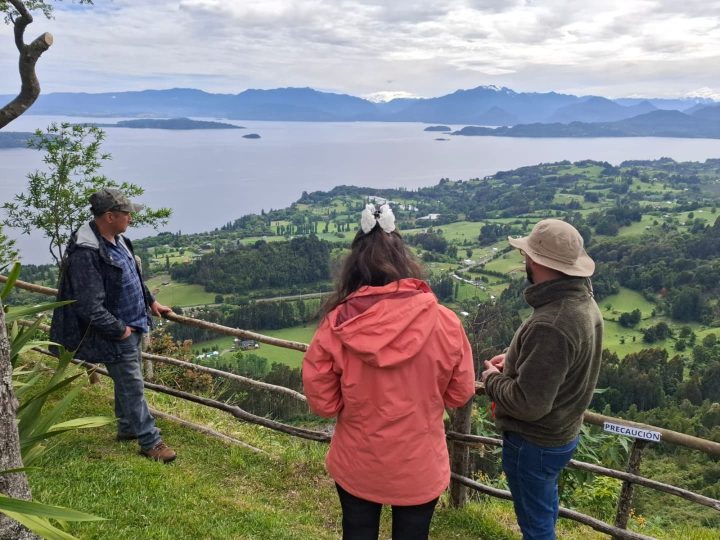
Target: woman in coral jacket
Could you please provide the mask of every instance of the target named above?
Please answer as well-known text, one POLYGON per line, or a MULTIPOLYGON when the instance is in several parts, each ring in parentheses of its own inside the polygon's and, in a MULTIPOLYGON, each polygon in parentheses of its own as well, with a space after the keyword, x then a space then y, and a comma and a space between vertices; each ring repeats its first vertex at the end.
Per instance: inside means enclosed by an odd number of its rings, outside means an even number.
POLYGON ((395 228, 393 212, 386 204, 378 210, 368 204, 362 214, 361 226, 341 271, 335 293, 325 305, 325 315, 302 362, 304 389, 312 412, 324 417, 338 417, 326 462, 327 470, 335 481, 343 513, 343 540, 378 539, 381 505, 392 505, 392 540, 427 539, 431 519, 439 496, 449 484, 450 472, 443 420, 444 409, 463 406, 473 396, 475 379, 471 349, 461 323, 453 312, 440 305, 428 285, 420 279, 423 270, 406 248, 395 228))

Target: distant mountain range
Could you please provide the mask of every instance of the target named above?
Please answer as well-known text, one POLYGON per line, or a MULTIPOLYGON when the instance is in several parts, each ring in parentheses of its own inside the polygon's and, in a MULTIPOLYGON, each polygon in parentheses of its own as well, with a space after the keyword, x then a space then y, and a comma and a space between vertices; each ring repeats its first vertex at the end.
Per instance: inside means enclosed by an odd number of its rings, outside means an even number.
MULTIPOLYGON (((152 90, 93 94, 83 93, 57 93, 43 94, 27 113, 35 115, 101 116, 119 116, 149 118, 203 117, 244 120, 311 121, 406 121, 439 124, 470 124, 488 126, 508 126, 537 123, 615 122, 658 110, 692 111, 696 107, 717 104, 711 100, 694 98, 672 100, 627 98, 612 100, 595 96, 578 96, 555 93, 524 93, 492 86, 481 86, 473 89, 462 90, 440 97, 424 99, 396 99, 382 104, 349 95, 322 92, 309 88, 283 88, 268 90, 247 90, 238 94, 215 94, 193 89, 152 90)), ((0 96, 1 103, 15 96, 0 96)))

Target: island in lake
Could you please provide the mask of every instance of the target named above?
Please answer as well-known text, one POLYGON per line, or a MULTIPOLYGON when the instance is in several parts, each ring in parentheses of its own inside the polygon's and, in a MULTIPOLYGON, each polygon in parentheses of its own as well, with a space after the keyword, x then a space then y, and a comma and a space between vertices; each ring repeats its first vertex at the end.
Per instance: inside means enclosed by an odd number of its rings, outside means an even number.
POLYGON ((33 136, 33 133, 25 132, 0 132, 0 149, 13 148, 27 148, 28 139, 33 136))
POLYGON ((114 127, 144 129, 190 130, 215 129, 245 129, 244 127, 226 123, 210 121, 202 121, 185 118, 174 118, 170 119, 141 119, 120 121, 114 124, 90 124, 99 127, 114 127))
POLYGON ((716 105, 698 108, 689 113, 672 110, 658 110, 613 122, 603 122, 591 123, 587 122, 518 124, 510 127, 506 126, 495 128, 468 126, 452 133, 452 135, 510 137, 560 137, 564 138, 585 137, 664 137, 687 138, 720 138, 720 106, 716 105))
POLYGON ((429 126, 424 129, 424 131, 429 132, 449 132, 453 130, 448 126, 442 125, 437 125, 435 126, 429 126))
POLYGON ((259 134, 255 133, 251 133, 249 134, 243 135, 243 138, 250 139, 260 139, 261 137, 259 134))

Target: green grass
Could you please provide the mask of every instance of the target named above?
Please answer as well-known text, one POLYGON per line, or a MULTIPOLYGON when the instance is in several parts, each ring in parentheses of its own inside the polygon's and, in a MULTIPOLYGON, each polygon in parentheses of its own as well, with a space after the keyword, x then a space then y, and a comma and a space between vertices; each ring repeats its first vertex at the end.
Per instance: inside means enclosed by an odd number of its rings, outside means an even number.
MULTIPOLYGON (((69 532, 85 540, 114 540, 122 538, 168 540, 221 539, 263 539, 322 540, 340 538, 341 514, 332 479, 325 472, 323 462, 328 445, 298 439, 238 421, 226 413, 148 391, 147 397, 151 407, 212 428, 261 449, 264 454, 256 454, 162 419, 158 421, 164 440, 178 452, 178 460, 168 465, 151 462, 139 456, 135 442, 116 443, 113 426, 75 432, 56 438, 37 468, 28 472, 34 498, 40 502, 73 508, 107 518, 105 522, 69 524, 69 532)), ((510 502, 473 494, 469 504, 458 510, 450 507, 447 494, 442 494, 429 534, 432 540, 458 539, 519 540, 520 536, 510 502)), ((104 377, 100 384, 84 388, 67 418, 89 415, 106 415, 112 412, 112 386, 104 377)), ((706 529, 683 523, 676 529, 645 528, 641 532, 663 539, 709 540, 717 537, 717 530, 706 529)), ((606 536, 562 518, 558 524, 558 537, 567 540, 601 540, 606 536)), ((390 514, 387 508, 382 515, 380 539, 390 538, 390 514)))
POLYGON ((518 273, 523 274, 525 271, 525 265, 524 260, 518 251, 514 250, 497 257, 488 263, 483 267, 487 270, 504 273, 509 275, 518 273))
POLYGON ((161 274, 145 281, 149 289, 160 303, 170 306, 193 306, 214 303, 216 294, 205 291, 204 287, 200 285, 175 282, 171 281, 168 274, 161 274), (163 283, 169 283, 164 286, 163 283))
POLYGON ((636 309, 640 309, 642 319, 650 318, 655 305, 645 299, 643 295, 630 289, 621 287, 618 293, 602 299, 599 303, 604 318, 617 320, 620 315, 625 312, 630 312, 636 309))
POLYGON ((656 219, 661 224, 664 220, 653 215, 647 214, 643 214, 641 220, 638 222, 634 222, 630 225, 626 227, 621 227, 618 233, 618 236, 639 236, 650 230, 658 230, 658 227, 654 226, 653 223, 656 219))
POLYGON ((399 231, 404 235, 416 234, 424 231, 431 225, 435 231, 442 230, 443 237, 450 242, 459 244, 466 240, 476 244, 483 223, 477 222, 460 221, 458 222, 436 226, 429 222, 427 227, 421 227, 399 231))
MULTIPOLYGON (((243 448, 230 445, 167 421, 159 420, 164 439, 178 452, 178 460, 168 465, 151 462, 139 456, 134 442, 119 443, 114 440, 114 427, 72 433, 58 439, 42 460, 41 469, 30 471, 29 477, 35 499, 41 502, 75 508, 107 518, 106 522, 71 524, 68 530, 80 538, 116 540, 122 538, 167 540, 200 539, 269 539, 318 540, 339 538, 341 529, 341 514, 332 480, 324 470, 323 459, 328 445, 298 439, 239 422, 226 414, 159 394, 147 393, 151 407, 206 425, 262 449, 266 454, 257 455, 243 448)), ((430 539, 518 539, 508 502, 474 503, 459 511, 449 507, 447 497, 443 496, 436 512, 430 539)), ((72 410, 73 416, 111 414, 111 385, 104 379, 100 384, 85 389, 72 410)), ((389 512, 384 512, 380 537, 390 538, 389 512)))
MULTIPOLYGON (((273 363, 281 363, 297 369, 302 365, 303 352, 261 343, 259 348, 248 351, 268 359, 269 365, 273 363)), ((264 335, 308 344, 314 335, 316 327, 313 323, 309 325, 275 330, 265 330, 259 331, 264 335)), ((220 357, 233 355, 237 352, 234 348, 234 338, 229 336, 223 336, 215 339, 194 344, 193 351, 199 354, 204 348, 211 349, 215 346, 220 353, 220 357)))
MULTIPOLYGON (((151 407, 206 425, 261 449, 266 454, 258 455, 163 420, 158 421, 164 438, 178 453, 178 459, 169 466, 150 462, 138 456, 135 443, 115 443, 113 427, 73 433, 59 439, 43 459, 40 470, 30 471, 29 476, 35 499, 40 501, 75 508, 108 518, 105 522, 70 525, 70 531, 84 540, 129 538, 166 540, 201 539, 271 539, 318 540, 340 538, 341 514, 333 483, 324 470, 323 459, 328 445, 298 439, 239 422, 226 414, 159 394, 147 393, 151 407)), ((520 536, 510 502, 474 494, 471 503, 459 511, 450 507, 445 493, 441 498, 432 525, 430 539, 435 540, 456 539, 519 540, 520 536)), ((112 389, 104 379, 101 384, 85 389, 72 412, 73 416, 110 414, 112 389)), ((675 530, 645 529, 643 533, 665 539, 707 540, 717 538, 717 531, 678 523, 682 537, 675 530)), ((558 537, 567 540, 599 540, 606 537, 568 520, 560 519, 558 537)), ((386 508, 383 513, 380 538, 390 538, 390 516, 386 508)))
MULTIPOLYGON (((286 364, 291 367, 301 367, 303 354, 302 352, 264 344, 261 344, 260 349, 256 350, 256 353, 267 358, 270 364, 274 362, 286 364)), ((277 338, 305 343, 309 344, 316 330, 316 325, 308 324, 310 325, 283 329, 262 331, 262 333, 277 338)))
POLYGON ((461 301, 471 299, 476 299, 479 301, 487 301, 490 295, 487 290, 487 286, 484 283, 486 290, 482 290, 478 287, 464 282, 458 282, 458 292, 456 300, 461 301))

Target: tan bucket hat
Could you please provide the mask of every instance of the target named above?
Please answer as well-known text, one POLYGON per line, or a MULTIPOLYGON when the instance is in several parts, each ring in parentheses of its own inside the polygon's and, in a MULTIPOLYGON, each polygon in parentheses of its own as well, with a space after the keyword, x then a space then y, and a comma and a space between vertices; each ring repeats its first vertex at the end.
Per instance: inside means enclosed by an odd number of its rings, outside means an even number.
POLYGON ((569 223, 555 219, 547 219, 539 222, 535 225, 529 236, 515 239, 508 236, 509 243, 514 247, 523 251, 534 261, 542 265, 571 276, 589 277, 594 273, 595 264, 585 251, 583 239, 579 232, 569 223))

